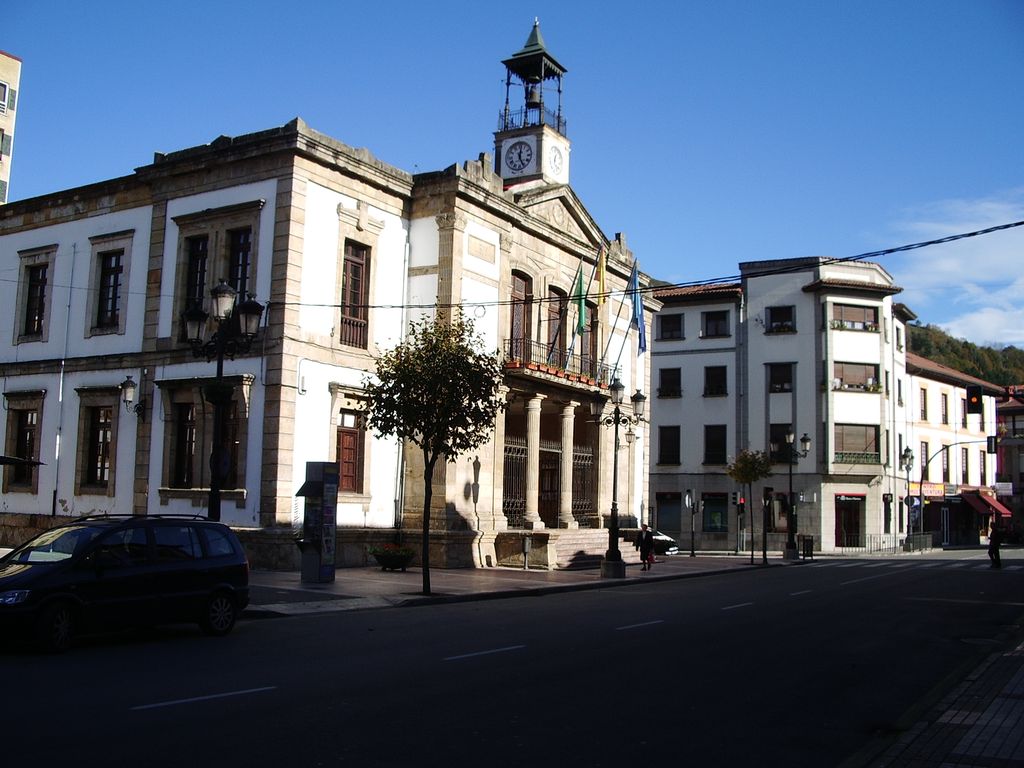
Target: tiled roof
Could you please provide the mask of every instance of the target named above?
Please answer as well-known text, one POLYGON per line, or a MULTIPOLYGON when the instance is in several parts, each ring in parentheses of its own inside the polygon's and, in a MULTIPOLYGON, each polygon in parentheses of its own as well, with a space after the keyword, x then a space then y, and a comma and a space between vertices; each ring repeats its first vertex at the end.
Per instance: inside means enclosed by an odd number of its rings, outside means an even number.
POLYGON ((963 386, 970 384, 979 385, 984 388, 985 394, 999 396, 1006 390, 1000 386, 949 367, 908 351, 906 357, 906 368, 911 374, 922 375, 929 378, 933 378, 956 385, 963 386))
POLYGON ((728 282, 730 283, 719 283, 691 286, 671 286, 655 289, 652 294, 656 299, 666 302, 673 300, 736 299, 743 295, 740 283, 728 282))

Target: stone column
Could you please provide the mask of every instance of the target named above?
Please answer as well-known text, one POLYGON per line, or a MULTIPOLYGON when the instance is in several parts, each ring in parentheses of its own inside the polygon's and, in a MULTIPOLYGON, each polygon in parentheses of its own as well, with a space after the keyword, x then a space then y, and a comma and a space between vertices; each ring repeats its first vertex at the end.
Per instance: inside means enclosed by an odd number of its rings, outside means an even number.
POLYGON ((575 414, 575 408, 581 404, 576 401, 568 401, 563 404, 562 413, 560 484, 559 507, 559 528, 577 529, 579 524, 572 515, 573 445, 575 414))
POLYGON ((544 395, 536 394, 526 403, 527 427, 527 444, 526 493, 524 523, 524 527, 528 529, 541 529, 545 527, 539 515, 539 473, 540 439, 541 405, 544 395))

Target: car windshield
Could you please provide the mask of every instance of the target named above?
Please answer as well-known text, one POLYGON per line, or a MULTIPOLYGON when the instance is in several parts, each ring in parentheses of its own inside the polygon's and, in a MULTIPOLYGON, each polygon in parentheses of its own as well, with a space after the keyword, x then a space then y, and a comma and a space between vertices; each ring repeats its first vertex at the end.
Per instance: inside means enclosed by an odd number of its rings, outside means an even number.
POLYGON ((60 528, 45 532, 9 554, 8 562, 29 563, 64 561, 83 549, 102 531, 99 527, 87 526, 73 526, 60 528))

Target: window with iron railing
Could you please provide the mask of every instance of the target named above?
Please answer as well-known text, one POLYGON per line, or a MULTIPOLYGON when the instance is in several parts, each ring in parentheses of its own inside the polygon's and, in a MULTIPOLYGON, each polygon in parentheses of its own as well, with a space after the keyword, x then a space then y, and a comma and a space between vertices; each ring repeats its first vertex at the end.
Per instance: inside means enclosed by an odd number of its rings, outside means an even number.
POLYGON ((875 425, 843 424, 835 424, 834 431, 835 463, 853 463, 857 464, 880 463, 881 459, 879 444, 879 427, 875 425))
POLYGON ((342 293, 339 340, 342 345, 366 349, 368 344, 369 267, 369 248, 360 244, 346 241, 344 253, 342 293))
POLYGON ((662 368, 659 372, 659 386, 657 392, 658 398, 674 398, 681 397, 682 393, 681 384, 681 368, 662 368))

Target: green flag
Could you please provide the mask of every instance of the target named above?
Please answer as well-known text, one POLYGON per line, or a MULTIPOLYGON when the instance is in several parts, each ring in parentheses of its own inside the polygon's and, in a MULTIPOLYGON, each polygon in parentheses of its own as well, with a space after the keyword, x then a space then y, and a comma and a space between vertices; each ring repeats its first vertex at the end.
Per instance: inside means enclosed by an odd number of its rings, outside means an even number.
POLYGON ((577 334, 580 335, 584 332, 586 323, 585 306, 585 293, 583 281, 582 265, 577 274, 575 299, 577 306, 577 334))

